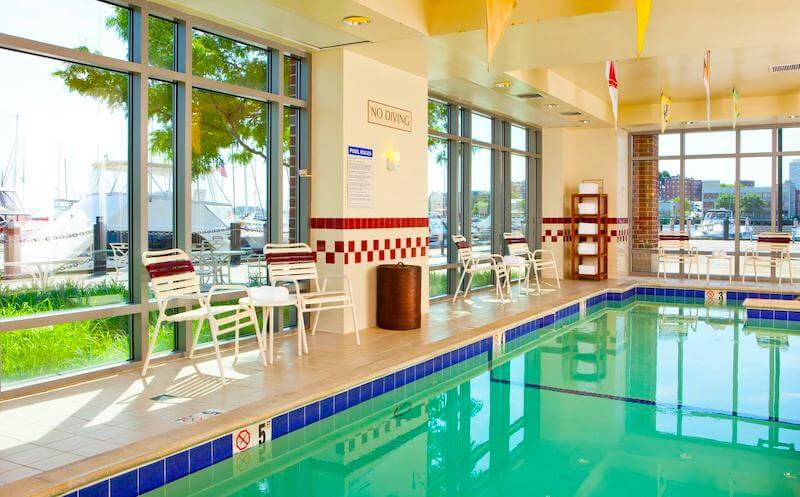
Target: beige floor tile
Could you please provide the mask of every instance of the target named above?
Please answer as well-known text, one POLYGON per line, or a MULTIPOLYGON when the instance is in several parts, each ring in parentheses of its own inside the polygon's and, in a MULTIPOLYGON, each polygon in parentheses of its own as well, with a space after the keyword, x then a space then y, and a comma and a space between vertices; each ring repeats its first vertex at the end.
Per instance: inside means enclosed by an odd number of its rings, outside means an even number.
POLYGON ((9 454, 1 454, 2 458, 21 465, 29 466, 33 463, 39 461, 55 456, 61 453, 60 451, 46 447, 31 445, 26 450, 9 454))
POLYGON ((40 473, 42 471, 37 469, 29 467, 23 466, 19 466, 19 467, 6 472, 0 474, 0 485, 3 485, 7 483, 16 481, 21 479, 30 477, 40 473))
POLYGON ((13 462, 2 459, 0 459, 0 474, 22 467, 21 465, 13 462))
POLYGON ((120 444, 116 444, 108 441, 101 441, 97 440, 97 441, 69 449, 69 453, 79 455, 85 457, 95 456, 112 450, 121 446, 120 444))
POLYGON ((73 462, 83 459, 84 456, 70 453, 61 453, 46 459, 34 461, 29 464, 29 466, 39 470, 44 471, 60 467, 73 462))

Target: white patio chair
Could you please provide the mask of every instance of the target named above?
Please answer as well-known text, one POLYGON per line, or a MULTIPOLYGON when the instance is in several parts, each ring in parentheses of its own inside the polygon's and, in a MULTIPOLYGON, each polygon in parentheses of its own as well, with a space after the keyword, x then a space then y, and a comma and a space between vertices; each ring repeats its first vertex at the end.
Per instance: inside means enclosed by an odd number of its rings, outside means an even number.
POLYGON ((791 233, 787 232, 762 232, 756 235, 756 244, 755 248, 746 250, 744 257, 742 275, 742 281, 744 281, 748 268, 752 270, 755 281, 758 282, 758 268, 761 267, 770 269, 774 268, 778 276, 778 282, 782 285, 782 269, 784 262, 787 266, 790 283, 793 283, 793 279, 790 252, 792 237, 791 233))
POLYGON ((537 249, 532 252, 532 263, 530 271, 534 276, 536 287, 536 295, 542 295, 543 291, 555 291, 561 289, 560 280, 560 274, 554 253, 550 250, 542 249, 537 249), (544 271, 552 271, 555 282, 554 284, 543 281, 544 271))
POLYGON ((120 279, 121 277, 121 271, 128 268, 128 259, 129 243, 120 242, 118 243, 110 243, 109 245, 112 251, 111 256, 111 260, 114 265, 115 271, 115 277, 116 281, 125 281, 120 279))
POLYGON ((305 328, 302 313, 312 313, 312 335, 315 334, 320 312, 339 309, 350 309, 356 337, 356 343, 360 345, 359 327, 352 295, 352 287, 349 278, 344 275, 329 275, 324 277, 320 287, 316 266, 316 257, 310 247, 303 243, 292 243, 288 244, 265 244, 263 252, 266 261, 269 280, 271 285, 287 284, 297 301, 298 317, 298 332, 304 335, 304 348, 307 353, 307 342, 305 338, 305 328), (328 290, 328 282, 333 279, 343 280, 343 288, 339 290, 328 290), (308 284, 307 291, 301 290, 301 286, 308 284))
POLYGON ((690 278, 692 266, 694 266, 696 271, 697 279, 700 280, 699 257, 698 249, 690 244, 690 234, 686 231, 677 231, 675 232, 660 232, 658 235, 658 256, 657 279, 663 273, 664 278, 666 278, 667 272, 667 263, 686 264, 687 266, 686 273, 690 278))
POLYGON ((200 278, 201 284, 205 285, 209 283, 214 284, 218 283, 221 279, 221 272, 218 266, 218 259, 213 255, 214 247, 208 240, 202 240, 198 242, 191 245, 192 254, 192 261, 196 267, 196 272, 200 278))
POLYGON ((211 337, 223 383, 225 378, 218 337, 223 334, 234 333, 235 343, 235 355, 238 359, 240 331, 252 325, 255 331, 263 364, 268 365, 258 324, 255 310, 252 305, 238 303, 234 304, 212 305, 212 301, 215 294, 222 291, 243 291, 250 297, 249 289, 241 285, 214 285, 205 297, 200 290, 200 280, 188 255, 180 249, 167 249, 142 253, 142 261, 150 277, 150 283, 157 301, 159 313, 152 337, 149 342, 147 354, 143 362, 142 377, 146 374, 161 327, 164 322, 197 322, 189 352, 189 358, 193 357, 195 348, 205 320, 208 319, 211 331, 211 337), (196 305, 197 307, 187 311, 180 311, 167 315, 168 306, 175 301, 180 301, 185 305, 196 305))
POLYGON ((533 254, 529 248, 528 242, 522 233, 517 232, 503 233, 503 237, 507 247, 508 255, 503 256, 504 263, 509 270, 515 268, 519 270, 518 284, 519 282, 520 293, 529 291, 529 282, 530 272, 533 262, 533 254))
POLYGON ((475 272, 491 271, 494 275, 495 291, 501 302, 506 303, 505 292, 508 291, 508 301, 512 300, 510 281, 510 275, 501 255, 495 254, 473 254, 471 247, 464 236, 460 235, 452 235, 452 239, 457 249, 457 255, 461 268, 461 275, 452 301, 455 302, 465 278, 469 275, 466 287, 463 293, 465 299, 470 291, 475 272))

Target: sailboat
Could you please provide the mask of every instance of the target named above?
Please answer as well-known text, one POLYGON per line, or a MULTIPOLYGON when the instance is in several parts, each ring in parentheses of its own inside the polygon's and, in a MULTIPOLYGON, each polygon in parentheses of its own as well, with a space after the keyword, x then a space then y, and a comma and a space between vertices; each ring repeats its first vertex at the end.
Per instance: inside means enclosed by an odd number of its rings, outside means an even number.
MULTIPOLYGON (((94 224, 101 218, 106 230, 108 243, 127 242, 129 234, 128 191, 127 177, 128 169, 127 161, 106 160, 91 164, 91 193, 84 195, 56 217, 54 222, 48 223, 36 232, 35 238, 48 240, 39 247, 26 247, 26 252, 35 257, 40 252, 56 250, 67 258, 85 255, 92 249, 94 224)), ((218 249, 230 249, 229 234, 231 223, 238 222, 231 202, 225 197, 220 184, 211 173, 193 181, 192 189, 191 215, 193 238, 205 240, 218 249)), ((167 163, 148 163, 148 226, 149 248, 169 248, 173 236, 174 190, 173 185, 174 167, 167 163)), ((259 230, 254 227, 251 220, 246 220, 250 223, 247 230, 242 232, 242 247, 260 249, 263 245, 263 229, 259 230)))

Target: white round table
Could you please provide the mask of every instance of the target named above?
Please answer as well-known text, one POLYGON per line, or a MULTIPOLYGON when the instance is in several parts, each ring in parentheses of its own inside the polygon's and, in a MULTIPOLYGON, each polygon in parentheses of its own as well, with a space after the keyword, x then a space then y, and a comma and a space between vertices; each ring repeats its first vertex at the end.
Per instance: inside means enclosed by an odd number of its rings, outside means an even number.
POLYGON ((244 297, 240 299, 240 303, 246 305, 251 305, 262 308, 262 336, 267 336, 267 322, 269 322, 268 339, 268 352, 270 365, 274 362, 274 309, 288 306, 292 306, 297 309, 298 335, 298 355, 301 356, 308 353, 308 349, 304 323, 296 298, 288 294, 288 291, 284 292, 279 291, 277 287, 264 286, 250 289, 250 297, 244 297))

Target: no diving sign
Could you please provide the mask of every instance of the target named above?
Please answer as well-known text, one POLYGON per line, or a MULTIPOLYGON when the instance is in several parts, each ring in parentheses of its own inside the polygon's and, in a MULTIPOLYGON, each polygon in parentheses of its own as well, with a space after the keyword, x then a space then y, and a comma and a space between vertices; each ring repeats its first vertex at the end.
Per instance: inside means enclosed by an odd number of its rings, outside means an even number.
POLYGON ((234 454, 241 452, 249 448, 266 443, 271 437, 271 423, 268 419, 234 431, 233 434, 233 450, 234 454))

